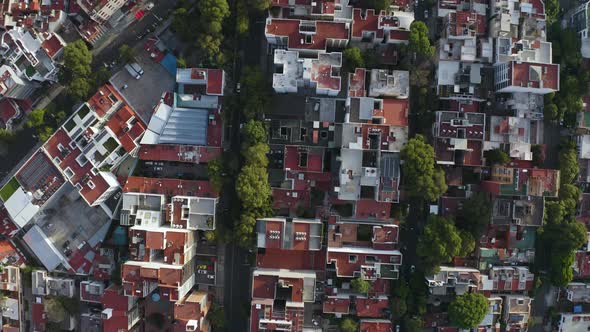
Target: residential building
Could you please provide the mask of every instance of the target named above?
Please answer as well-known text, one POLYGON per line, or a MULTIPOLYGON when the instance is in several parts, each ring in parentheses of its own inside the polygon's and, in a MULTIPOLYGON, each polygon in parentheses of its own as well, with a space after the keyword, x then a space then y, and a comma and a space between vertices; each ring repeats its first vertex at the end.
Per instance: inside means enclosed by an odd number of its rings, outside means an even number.
POLYGON ((57 34, 53 33, 38 33, 33 30, 29 30, 18 27, 5 32, 0 37, 0 55, 4 60, 7 65, 9 65, 20 78, 29 82, 36 82, 57 81, 58 66, 57 61, 60 57, 66 44, 64 40, 57 34))
POLYGON ((469 292, 476 291, 480 288, 481 276, 479 270, 465 267, 461 267, 441 266, 439 272, 431 276, 426 276, 426 282, 429 288, 430 294, 434 296, 455 295, 459 296, 469 292))
POLYGON ((318 19, 332 21, 337 21, 350 22, 352 19, 352 7, 349 5, 347 0, 336 1, 328 0, 313 1, 309 0, 293 2, 294 1, 272 0, 270 5, 273 7, 279 7, 284 10, 278 11, 279 17, 285 17, 294 18, 298 17, 305 18, 318 19))
POLYGON ((579 36, 581 41, 581 51, 582 57, 586 58, 590 58, 590 44, 589 25, 590 25, 588 16, 589 10, 589 2, 585 0, 565 14, 567 24, 575 30, 579 36))
POLYGON ((493 197, 492 202, 492 212, 491 225, 506 225, 529 226, 538 227, 542 226, 544 217, 544 200, 539 197, 530 197, 530 199, 509 199, 498 197, 493 197))
POLYGON ((410 25, 414 20, 414 16, 413 12, 401 11, 395 11, 387 12, 383 10, 377 14, 374 9, 365 9, 355 8, 352 10, 353 16, 350 43, 375 44, 407 44, 410 32, 410 25))
MULTIPOLYGON (((533 289, 534 279, 534 274, 530 272, 528 268, 523 266, 494 266, 489 269, 488 275, 482 275, 480 291, 490 291, 496 293, 525 293, 533 289)), ((505 309, 508 304, 505 300, 505 309)))
POLYGON ((370 73, 369 93, 368 94, 369 97, 381 97, 390 98, 407 99, 409 96, 409 72, 396 70, 389 71, 384 69, 372 69, 370 73))
POLYGON ((206 317, 211 304, 211 300, 208 293, 200 291, 192 291, 184 298, 174 304, 174 318, 176 322, 176 328, 183 331, 206 332, 210 331, 210 324, 206 317))
POLYGON ((12 0, 4 3, 0 11, 0 26, 7 31, 18 27, 22 27, 28 29, 34 29, 41 32, 55 32, 60 28, 66 19, 65 6, 65 1, 54 1, 50 2, 34 1, 12 0))
POLYGON ((571 302, 576 303, 590 303, 590 285, 580 282, 570 282, 564 289, 566 299, 571 302))
POLYGON ((10 66, 6 65, 2 65, 0 68, 0 98, 9 98, 19 100, 29 99, 38 86, 38 84, 33 82, 29 82, 22 79, 10 66))
POLYGON ((531 313, 532 303, 533 299, 527 296, 518 296, 510 295, 504 297, 503 315, 503 319, 506 325, 506 331, 526 331, 528 328, 528 324, 531 313))
POLYGON ((438 164, 449 165, 478 166, 483 165, 483 141, 485 137, 485 114, 472 112, 460 112, 438 111, 436 114, 436 121, 433 128, 433 135, 435 138, 435 147, 436 159, 438 164))
POLYGON ((590 314, 576 313, 561 313, 560 318, 557 329, 558 332, 582 332, 587 331, 590 327, 590 314))
POLYGON ((137 298, 130 296, 126 296, 124 293, 123 287, 112 283, 105 291, 101 301, 103 308, 101 315, 103 327, 103 331, 118 331, 123 330, 133 332, 138 331, 141 324, 142 318, 141 310, 137 298))
POLYGON ((32 292, 34 295, 49 296, 62 296, 72 298, 74 297, 76 288, 74 279, 60 277, 48 275, 48 272, 44 270, 36 270, 32 272, 32 292))
POLYGON ((105 292, 105 284, 101 281, 96 281, 86 280, 80 282, 80 300, 86 302, 97 303, 101 303, 102 298, 105 292))
POLYGON ((387 225, 379 225, 368 223, 337 223, 328 225, 328 242, 327 257, 328 269, 334 272, 335 276, 339 278, 352 278, 361 277, 366 280, 374 281, 378 279, 398 279, 399 269, 402 263, 402 253, 396 250, 398 239, 398 226, 393 224, 387 225))
POLYGON ((484 150, 499 149, 505 150, 512 159, 532 161, 533 156, 531 147, 541 143, 543 139, 542 135, 543 129, 543 124, 542 120, 528 118, 507 116, 489 116, 490 125, 489 140, 485 142, 484 150))
POLYGON ((556 197, 560 186, 559 177, 559 170, 545 169, 532 169, 508 167, 495 165, 491 170, 490 179, 481 181, 482 189, 495 195, 520 196, 556 197))
POLYGON ((333 49, 337 48, 342 49, 348 45, 350 29, 350 24, 342 22, 316 21, 292 19, 276 19, 268 17, 266 21, 265 34, 268 43, 292 51, 299 51, 300 54, 313 55, 326 52, 328 48, 333 49))
POLYGON ((317 59, 307 58, 299 58, 299 51, 289 51, 281 49, 276 49, 274 53, 274 62, 277 72, 273 74, 273 88, 278 93, 296 93, 302 89, 315 89, 315 94, 334 96, 338 95, 341 89, 341 78, 339 72, 342 65, 342 53, 321 53, 317 55, 317 59))
POLYGON ((77 4, 90 16, 90 18, 100 24, 103 24, 110 19, 112 15, 116 12, 126 3, 125 0, 108 0, 104 1, 94 0, 76 0, 77 4))

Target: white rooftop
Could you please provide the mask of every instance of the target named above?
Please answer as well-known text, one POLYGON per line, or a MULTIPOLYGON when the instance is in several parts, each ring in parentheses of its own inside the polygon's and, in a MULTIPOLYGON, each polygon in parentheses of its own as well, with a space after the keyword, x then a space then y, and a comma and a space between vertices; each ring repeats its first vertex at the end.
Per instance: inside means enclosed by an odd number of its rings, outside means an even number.
POLYGON ((39 210, 39 206, 32 204, 32 196, 30 193, 26 193, 20 186, 5 203, 6 208, 13 221, 21 228, 25 226, 33 217, 39 210))
POLYGON ((374 97, 378 97, 382 96, 389 97, 394 97, 402 99, 408 98, 409 94, 409 71, 402 71, 394 70, 390 72, 384 69, 371 69, 370 81, 369 96, 374 97))
POLYGON ((66 260, 49 239, 42 231, 38 225, 34 225, 23 237, 23 239, 39 259, 47 270, 52 271, 56 269, 61 264, 66 262, 66 260))

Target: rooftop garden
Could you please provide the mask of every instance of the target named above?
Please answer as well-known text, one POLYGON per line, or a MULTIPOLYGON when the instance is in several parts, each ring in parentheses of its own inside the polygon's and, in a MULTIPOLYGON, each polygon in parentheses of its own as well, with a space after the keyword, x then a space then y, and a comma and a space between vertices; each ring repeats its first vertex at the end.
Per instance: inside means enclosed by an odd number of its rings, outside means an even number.
POLYGON ((119 145, 115 139, 111 137, 103 144, 103 145, 106 150, 107 150, 109 154, 116 149, 119 145))
POLYGON ((20 186, 20 185, 15 177, 14 176, 11 180, 0 189, 0 198, 5 202, 13 195, 20 186))

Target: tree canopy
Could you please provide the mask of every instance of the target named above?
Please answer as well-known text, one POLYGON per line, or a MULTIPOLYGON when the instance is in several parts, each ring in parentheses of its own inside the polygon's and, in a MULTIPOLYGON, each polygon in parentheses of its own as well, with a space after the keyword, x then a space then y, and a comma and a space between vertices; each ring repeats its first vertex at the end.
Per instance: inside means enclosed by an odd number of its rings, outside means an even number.
POLYGON ((264 112, 267 107, 270 100, 270 85, 259 68, 253 67, 245 67, 242 73, 241 79, 242 91, 240 94, 242 101, 244 113, 247 119, 253 119, 258 115, 264 112))
POLYGON ((435 161, 435 155, 433 147, 426 142, 423 136, 418 135, 414 138, 410 139, 401 152, 402 159, 405 161, 402 167, 406 188, 413 197, 421 197, 429 201, 433 201, 439 198, 447 189, 444 172, 440 169, 436 168, 435 161))
POLYGON ((449 319, 452 325, 464 329, 470 329, 476 327, 482 322, 489 310, 489 304, 487 299, 484 295, 477 293, 468 293, 456 297, 449 307, 449 319))
POLYGON ((119 56, 120 60, 124 63, 131 63, 135 61, 135 50, 128 45, 124 44, 119 47, 119 56))
POLYGON ((484 192, 476 192, 463 203, 462 215, 457 222, 457 226, 466 231, 470 232, 474 237, 478 238, 483 233, 491 218, 491 201, 488 194, 484 192))
POLYGON ((575 148, 569 145, 565 145, 560 148, 558 159, 558 165, 560 172, 560 181, 562 185, 574 182, 578 177, 579 173, 579 167, 577 155, 575 148))
POLYGON ((547 20, 550 23, 554 21, 559 13, 560 9, 560 5, 558 0, 547 0, 543 3, 545 3, 545 12, 547 20))
POLYGON ((267 141, 267 132, 265 124, 261 121, 251 120, 244 124, 241 130, 242 135, 244 140, 244 144, 248 146, 253 145, 267 141))
POLYGON ((92 55, 85 42, 81 39, 79 39, 74 42, 67 44, 64 49, 63 58, 64 65, 62 70, 60 72, 60 82, 65 85, 69 94, 78 99, 83 99, 89 94, 91 85, 89 80, 92 72, 91 66, 92 60, 92 55))
POLYGON ((365 280, 361 277, 360 277, 353 279, 350 284, 352 289, 356 292, 364 294, 368 293, 371 287, 371 285, 369 281, 365 280))
POLYGON ((430 43, 428 27, 426 25, 423 21, 416 21, 411 24, 410 29, 409 43, 408 46, 409 51, 414 52, 418 55, 426 57, 432 57, 434 54, 434 47, 430 43))
POLYGON ((565 213, 571 216, 574 216, 576 212, 576 208, 579 201, 581 197, 582 191, 576 186, 568 183, 561 185, 559 192, 559 199, 565 210, 565 213))
POLYGON ((498 148, 490 150, 484 152, 484 157, 485 155, 486 160, 490 165, 499 164, 505 164, 509 162, 510 162, 510 158, 508 154, 502 150, 498 148))
POLYGON ((350 47, 343 51, 344 68, 345 72, 349 72, 349 73, 353 72, 357 68, 365 68, 365 63, 363 55, 361 51, 358 47, 350 47))
POLYGON ((348 317, 346 317, 342 319, 340 323, 340 330, 344 332, 357 332, 358 328, 358 323, 352 319, 348 317))
POLYGON ((441 263, 445 263, 451 261, 454 256, 465 256, 473 250, 475 244, 473 237, 466 236, 467 233, 460 233, 451 220, 440 216, 432 215, 428 218, 427 224, 422 234, 419 239, 417 247, 417 252, 424 264, 424 267, 428 270, 436 269, 441 263))
POLYGON ((256 209, 261 208, 267 205, 271 195, 271 191, 268 179, 268 175, 264 168, 253 165, 247 165, 243 167, 237 179, 236 188, 237 193, 245 209, 256 209))
POLYGON ((404 324, 405 330, 407 332, 421 332, 423 328, 424 323, 422 319, 419 317, 408 317, 404 320, 404 324))
POLYGON ((50 296, 45 298, 44 304, 47 315, 48 320, 52 322, 58 323, 63 321, 68 315, 68 313, 61 302, 54 296, 50 296))

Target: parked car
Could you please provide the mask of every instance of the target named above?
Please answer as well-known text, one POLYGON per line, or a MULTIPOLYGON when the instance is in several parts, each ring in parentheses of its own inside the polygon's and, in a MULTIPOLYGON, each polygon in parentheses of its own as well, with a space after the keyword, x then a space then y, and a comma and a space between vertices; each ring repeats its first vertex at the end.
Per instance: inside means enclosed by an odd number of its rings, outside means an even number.
POLYGON ((150 10, 153 9, 154 5, 154 4, 153 2, 149 2, 146 6, 146 10, 150 10))
POLYGON ((201 270, 205 270, 207 269, 207 265, 201 264, 203 265, 198 265, 197 268, 201 270))
POLYGON ((424 18, 427 19, 428 19, 429 13, 427 9, 424 11, 424 18))
POLYGON ((137 72, 128 64, 124 66, 126 67, 125 68, 131 76, 138 80, 141 78, 141 75, 137 72))
POLYGON ((139 75, 143 75, 144 74, 144 70, 136 63, 131 63, 130 65, 139 75))
POLYGON ((211 279, 215 279, 215 276, 210 274, 206 276, 208 277, 206 278, 213 280, 211 279))
POLYGON ((207 272, 206 270, 198 270, 197 273, 200 274, 205 274, 206 276, 207 272))

